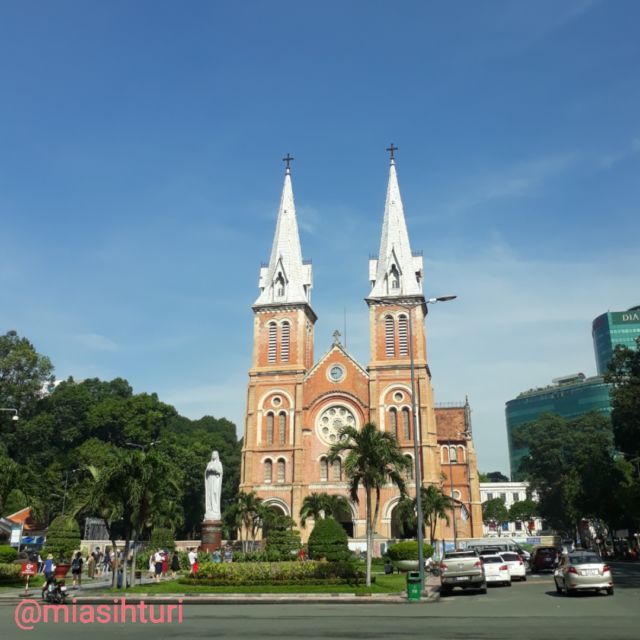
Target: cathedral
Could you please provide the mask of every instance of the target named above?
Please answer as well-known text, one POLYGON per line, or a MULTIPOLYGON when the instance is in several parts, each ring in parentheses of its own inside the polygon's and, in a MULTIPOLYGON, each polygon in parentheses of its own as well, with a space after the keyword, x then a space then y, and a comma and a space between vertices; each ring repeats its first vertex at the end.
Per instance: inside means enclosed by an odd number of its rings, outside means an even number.
MULTIPOLYGON (((436 485, 455 500, 448 524, 442 519, 435 534, 439 540, 483 536, 476 456, 473 446, 469 402, 439 406, 434 405, 424 325, 430 301, 423 293, 423 256, 412 252, 401 199, 392 144, 387 191, 378 256, 368 261, 369 289, 365 301, 369 309, 370 358, 366 366, 358 362, 345 350, 336 331, 333 343, 316 362, 314 358, 314 327, 317 317, 311 305, 312 264, 303 260, 295 208, 289 155, 285 160, 287 165, 270 258, 259 274, 259 294, 253 306, 253 353, 248 386, 240 487, 241 492, 255 491, 265 504, 297 521, 305 495, 324 492, 349 496, 347 479, 340 460, 329 465, 326 455, 343 424, 361 428, 367 421, 395 435, 410 464, 407 474, 407 492, 414 498, 417 480, 423 486, 436 485), (412 418, 412 357, 415 384, 417 425, 412 418), (420 459, 416 466, 414 456, 416 432, 420 459)), ((392 514, 401 496, 391 484, 382 491, 378 522, 374 524, 375 536, 379 541, 403 537, 392 514)), ((365 539, 365 503, 363 490, 359 503, 351 503, 351 518, 342 523, 352 540, 365 539)), ((305 541, 313 527, 313 521, 300 531, 305 541)))

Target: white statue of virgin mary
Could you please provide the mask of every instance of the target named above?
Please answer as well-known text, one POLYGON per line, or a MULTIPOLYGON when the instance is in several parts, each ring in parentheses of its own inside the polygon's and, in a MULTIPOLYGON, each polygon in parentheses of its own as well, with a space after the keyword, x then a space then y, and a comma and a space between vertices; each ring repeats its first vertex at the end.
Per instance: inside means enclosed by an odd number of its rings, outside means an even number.
POLYGON ((220 506, 223 469, 218 452, 214 450, 212 453, 211 458, 205 470, 205 520, 221 520, 220 506))

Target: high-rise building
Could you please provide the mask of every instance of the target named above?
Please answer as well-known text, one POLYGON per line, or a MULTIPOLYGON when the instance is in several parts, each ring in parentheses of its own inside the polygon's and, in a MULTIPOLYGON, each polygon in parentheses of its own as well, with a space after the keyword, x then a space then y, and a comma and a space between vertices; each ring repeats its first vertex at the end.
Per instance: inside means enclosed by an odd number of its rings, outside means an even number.
MULTIPOLYGON (((392 150, 379 254, 369 262, 370 291, 368 297, 371 358, 365 367, 346 351, 337 331, 320 360, 314 360, 314 327, 317 317, 311 305, 312 265, 303 260, 296 218, 291 175, 288 161, 269 263, 260 270, 258 297, 253 306, 253 357, 249 377, 240 487, 243 492, 255 491, 267 506, 296 520, 306 495, 323 492, 349 497, 347 479, 341 458, 330 464, 326 455, 345 424, 358 428, 371 421, 381 430, 394 434, 410 464, 406 479, 409 493, 415 495, 416 485, 414 451, 415 424, 412 417, 410 352, 414 353, 417 417, 421 435, 420 460, 420 485, 440 485, 455 498, 457 534, 462 537, 479 536, 483 532, 476 458, 471 433, 468 404, 436 409, 434 405, 424 326, 428 304, 423 292, 423 259, 411 250, 392 150)), ((379 538, 399 538, 392 515, 401 495, 389 485, 381 491, 378 521, 373 525, 379 538)), ((362 491, 358 502, 350 502, 351 516, 342 523, 352 539, 365 539, 365 497, 362 491)), ((452 527, 444 528, 444 522, 438 530, 438 538, 452 537, 452 527)), ((313 527, 308 525, 300 531, 305 539, 313 527)))
POLYGON ((611 413, 610 398, 610 385, 604 382, 602 375, 586 378, 584 374, 580 373, 554 379, 551 385, 526 391, 506 403, 506 421, 511 473, 511 480, 518 481, 523 479, 520 469, 521 460, 527 453, 528 449, 516 447, 514 441, 514 430, 521 425, 535 420, 544 413, 555 413, 570 421, 592 411, 598 411, 607 415, 611 413))
POLYGON ((598 375, 605 374, 616 346, 620 345, 636 349, 636 340, 640 335, 640 305, 621 312, 607 312, 594 319, 592 325, 592 332, 598 375))

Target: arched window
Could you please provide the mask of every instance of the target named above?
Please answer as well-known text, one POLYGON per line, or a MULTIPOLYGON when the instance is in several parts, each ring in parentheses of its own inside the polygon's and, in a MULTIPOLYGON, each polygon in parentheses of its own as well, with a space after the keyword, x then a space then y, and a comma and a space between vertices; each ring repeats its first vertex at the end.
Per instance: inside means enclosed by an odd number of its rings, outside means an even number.
POLYGON ((394 435, 397 439, 398 435, 398 427, 397 412, 396 408, 392 407, 389 412, 390 424, 390 433, 394 435))
POLYGON ((268 413, 266 416, 266 441, 268 445, 272 445, 274 440, 274 417, 273 413, 268 413))
POLYGON ((286 463, 284 459, 278 459, 277 464, 277 483, 284 483, 285 481, 286 463))
POLYGON ((457 463, 458 459, 457 454, 457 450, 455 446, 451 446, 449 450, 449 456, 450 462, 455 463, 457 463))
POLYGON ((327 458, 323 456, 320 460, 320 480, 324 482, 328 481, 328 465, 327 458))
POLYGON ((281 272, 279 272, 276 278, 275 284, 276 286, 276 297, 283 297, 285 294, 285 282, 283 276, 281 272))
POLYGON ((400 288, 400 279, 398 270, 395 264, 391 266, 390 275, 390 286, 392 290, 396 290, 400 288))
POLYGON ((410 455, 406 455, 407 462, 409 463, 406 474, 408 480, 412 481, 414 478, 414 470, 413 459, 410 455))
POLYGON ((281 329, 281 362, 288 362, 289 358, 290 329, 290 325, 289 322, 283 322, 281 329))
POLYGON ((267 483, 271 483, 272 481, 272 461, 267 459, 264 463, 264 482, 267 483))
POLYGON ((275 322, 270 322, 268 326, 268 363, 276 363, 277 335, 277 326, 275 322))
POLYGON ((399 356, 408 356, 409 353, 408 348, 408 319, 406 315, 400 315, 398 321, 399 347, 399 356))
POLYGON ((411 439, 410 414, 409 409, 405 407, 402 410, 402 415, 403 437, 406 441, 411 439))
POLYGON ((332 464, 332 481, 341 481, 342 477, 342 472, 341 461, 338 457, 332 464))
POLYGON ((278 427, 278 440, 280 445, 285 444, 286 424, 286 412, 281 412, 278 417, 279 418, 278 427))
POLYGON ((395 357, 394 331, 394 320, 392 316, 389 315, 385 317, 385 334, 386 356, 389 357, 395 357))

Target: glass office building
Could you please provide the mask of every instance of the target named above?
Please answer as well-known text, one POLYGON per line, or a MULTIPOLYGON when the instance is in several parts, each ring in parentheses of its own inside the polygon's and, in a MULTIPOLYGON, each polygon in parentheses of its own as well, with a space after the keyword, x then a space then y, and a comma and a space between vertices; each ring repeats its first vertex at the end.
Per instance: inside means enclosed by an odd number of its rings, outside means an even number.
POLYGON ((570 420, 594 410, 609 415, 611 411, 610 400, 610 385, 606 384, 602 376, 587 378, 581 373, 553 380, 553 384, 544 388, 532 389, 521 394, 506 403, 506 421, 512 482, 524 479, 519 471, 520 462, 527 453, 527 448, 516 449, 513 442, 513 432, 518 426, 534 420, 544 413, 554 413, 570 420))
POLYGON ((609 362, 616 346, 621 345, 636 349, 636 340, 640 335, 640 306, 635 306, 626 311, 618 312, 607 312, 597 317, 592 324, 592 332, 598 375, 606 374, 609 362))

